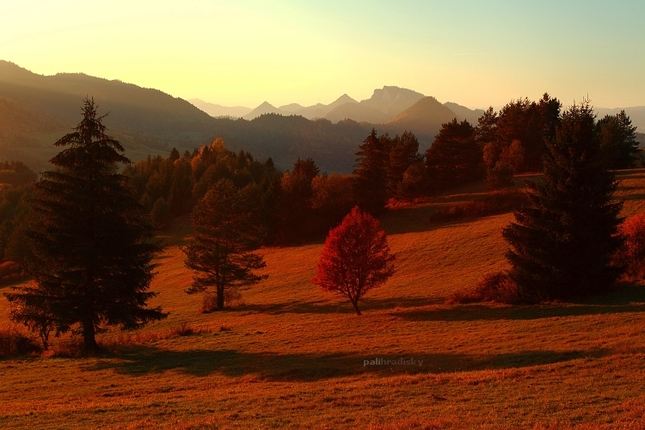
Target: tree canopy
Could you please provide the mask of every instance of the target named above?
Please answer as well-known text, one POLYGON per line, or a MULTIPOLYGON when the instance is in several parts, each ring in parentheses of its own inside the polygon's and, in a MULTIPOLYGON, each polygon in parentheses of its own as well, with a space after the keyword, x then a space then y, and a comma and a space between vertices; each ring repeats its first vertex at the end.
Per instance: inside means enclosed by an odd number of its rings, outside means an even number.
POLYGON ((376 219, 368 213, 361 211, 357 205, 343 220, 339 226, 330 230, 317 266, 316 277, 311 281, 326 291, 335 292, 348 298, 351 302, 357 314, 361 314, 358 303, 361 298, 371 290, 385 283, 394 273, 394 255, 390 254, 386 233, 376 219))

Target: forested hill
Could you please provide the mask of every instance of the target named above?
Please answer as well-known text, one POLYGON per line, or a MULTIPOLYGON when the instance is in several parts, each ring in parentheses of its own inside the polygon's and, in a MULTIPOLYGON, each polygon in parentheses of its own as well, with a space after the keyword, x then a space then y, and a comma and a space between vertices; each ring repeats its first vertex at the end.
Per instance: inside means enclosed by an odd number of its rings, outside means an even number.
POLYGON ((272 157, 279 168, 287 169, 298 157, 315 159, 323 170, 348 172, 352 170, 358 145, 369 133, 371 125, 345 121, 335 125, 326 120, 312 121, 296 116, 266 115, 250 121, 211 117, 186 101, 153 89, 145 89, 135 85, 78 74, 37 75, 12 63, 0 61, 0 160, 21 160, 37 171, 47 166, 47 162, 56 152, 53 143, 79 122, 83 97, 92 96, 99 107, 99 114, 109 113, 104 122, 108 128, 108 133, 122 142, 126 148, 126 155, 133 160, 144 159, 149 153, 167 156, 173 147, 183 152, 209 143, 218 137, 223 137, 230 149, 237 151, 244 148, 260 158, 272 157))
POLYGON ((79 121, 83 99, 87 96, 94 98, 101 114, 110 113, 104 121, 112 135, 120 140, 129 151, 132 158, 143 158, 149 153, 168 153, 173 146, 195 147, 212 139, 212 118, 182 99, 172 97, 158 90, 141 88, 135 85, 92 77, 82 74, 59 74, 52 76, 38 75, 9 62, 0 61, 0 156, 4 158, 20 158, 37 168, 41 168, 43 163, 49 159, 54 141, 75 126, 79 121))
POLYGON ((264 115, 250 121, 211 117, 184 100, 173 97, 158 90, 143 88, 116 80, 108 80, 80 74, 60 74, 49 76, 35 74, 12 63, 0 60, 0 160, 22 160, 35 170, 46 168, 48 160, 56 153, 53 143, 79 123, 82 102, 86 96, 93 97, 99 108, 99 114, 109 114, 104 121, 110 135, 121 141, 127 150, 126 155, 134 161, 145 158, 149 154, 168 155, 174 146, 182 153, 208 143, 221 136, 229 148, 235 151, 242 149, 252 152, 259 160, 271 156, 278 168, 287 169, 299 158, 312 157, 324 172, 352 172, 358 146, 375 126, 380 133, 388 131, 386 126, 344 120, 334 124, 327 120, 309 120, 299 116, 264 115))

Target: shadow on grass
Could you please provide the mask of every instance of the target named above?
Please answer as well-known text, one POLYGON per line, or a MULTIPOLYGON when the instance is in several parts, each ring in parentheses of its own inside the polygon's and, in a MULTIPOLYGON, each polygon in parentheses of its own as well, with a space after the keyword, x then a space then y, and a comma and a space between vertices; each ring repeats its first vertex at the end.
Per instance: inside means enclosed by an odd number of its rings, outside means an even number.
POLYGON ((570 303, 524 306, 507 306, 480 304, 460 305, 448 308, 430 309, 419 309, 407 311, 392 312, 391 315, 413 321, 467 321, 490 320, 530 320, 546 318, 625 313, 645 312, 645 287, 636 285, 622 286, 619 291, 582 303, 570 303))
MULTIPOLYGON (((348 300, 335 303, 330 303, 325 300, 311 302, 294 302, 265 305, 246 305, 225 310, 225 312, 246 312, 251 311, 266 314, 277 315, 293 313, 296 314, 351 314, 356 312, 348 300)), ((397 308, 410 308, 423 306, 440 304, 445 302, 445 298, 405 297, 403 298, 373 299, 368 298, 362 299, 359 306, 362 311, 396 309, 397 308)))
POLYGON ((525 351, 505 354, 476 356, 463 354, 394 355, 380 354, 367 356, 340 354, 331 355, 299 354, 245 353, 228 350, 219 351, 199 350, 172 351, 148 347, 133 347, 128 350, 84 368, 87 372, 106 370, 113 370, 118 373, 133 376, 140 376, 174 371, 200 377, 216 374, 232 377, 254 376, 261 380, 270 381, 316 381, 334 378, 370 374, 385 376, 395 374, 434 374, 486 370, 494 370, 554 364, 588 357, 597 358, 610 354, 603 350, 579 351, 525 351), (414 360, 404 364, 398 364, 400 360, 414 360))
POLYGON ((614 200, 645 200, 645 194, 628 194, 626 195, 622 195, 616 196, 612 199, 614 200))

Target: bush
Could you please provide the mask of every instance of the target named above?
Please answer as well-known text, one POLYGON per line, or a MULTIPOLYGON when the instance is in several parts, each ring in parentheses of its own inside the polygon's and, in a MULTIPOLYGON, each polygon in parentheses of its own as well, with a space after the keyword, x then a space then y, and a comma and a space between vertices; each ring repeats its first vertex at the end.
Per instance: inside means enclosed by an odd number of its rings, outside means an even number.
POLYGON ((32 354, 38 354, 42 352, 42 349, 35 340, 20 333, 14 330, 0 330, 0 357, 4 358, 32 354))
POLYGON ((21 267, 16 263, 12 261, 6 261, 1 263, 0 264, 0 285, 7 285, 25 278, 26 276, 21 267))
POLYGON ((514 170, 511 166, 502 162, 498 161, 493 168, 487 170, 486 180, 487 186, 490 190, 497 190, 510 187, 513 183, 513 174, 514 170))
POLYGON ((520 299, 516 285, 511 281, 506 272, 496 272, 498 273, 488 274, 479 282, 475 288, 468 291, 454 293, 450 298, 450 302, 462 304, 493 301, 498 303, 513 304, 520 302, 520 299))
POLYGON ((161 197, 156 200, 150 213, 150 219, 154 229, 159 230, 165 230, 169 228, 173 218, 170 211, 170 207, 164 198, 161 197))
MULTIPOLYGON (((230 287, 224 290, 224 302, 225 308, 229 308, 244 305, 244 301, 242 299, 242 295, 239 289, 240 288, 230 287)), ((217 299, 217 295, 215 294, 206 293, 203 297, 202 304, 199 313, 210 313, 218 310, 217 299)))
POLYGON ((619 267, 624 267, 625 271, 624 273, 626 278, 631 280, 642 279, 645 275, 645 213, 640 213, 626 219, 619 228, 620 232, 625 238, 623 246, 619 249, 614 258, 614 264, 619 267))
POLYGON ((504 191, 496 191, 490 194, 483 199, 467 202, 458 203, 440 208, 428 218, 430 222, 442 222, 459 220, 500 214, 510 212, 529 202, 526 193, 522 190, 506 190, 504 191))
POLYGON ((203 295, 201 307, 199 311, 201 313, 210 313, 218 309, 217 302, 217 296, 218 295, 214 294, 207 293, 203 295))

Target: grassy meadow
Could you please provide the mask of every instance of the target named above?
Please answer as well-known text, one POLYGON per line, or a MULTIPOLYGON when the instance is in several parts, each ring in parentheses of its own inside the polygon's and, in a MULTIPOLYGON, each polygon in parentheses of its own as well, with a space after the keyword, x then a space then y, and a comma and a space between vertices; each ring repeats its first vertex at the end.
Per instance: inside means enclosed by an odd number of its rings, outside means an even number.
MULTIPOLYGON (((415 205, 393 209, 381 218, 396 258, 396 275, 384 286, 375 290, 361 303, 362 316, 357 316, 348 300, 325 293, 311 283, 322 242, 299 247, 263 248, 268 280, 243 292, 243 304, 227 311, 200 315, 201 295, 186 295, 192 276, 183 266, 184 257, 179 248, 190 229, 184 221, 165 237, 169 246, 161 257, 152 290, 161 293, 152 301, 171 313, 167 319, 135 332, 112 331, 98 337, 106 352, 96 357, 74 357, 66 338, 54 339, 53 353, 0 360, 0 428, 68 429, 79 428, 131 429, 326 428, 366 428, 371 429, 498 428, 645 428, 645 287, 624 284, 611 295, 583 303, 518 306, 491 304, 456 305, 447 300, 452 293, 474 286, 484 274, 505 268, 502 228, 512 220, 512 213, 433 224, 428 217, 441 206, 483 198, 487 193, 482 184, 415 205), (413 359, 415 364, 364 365, 375 360, 413 359)), ((645 211, 645 169, 619 172, 621 183, 616 198, 625 199, 624 216, 645 211)), ((10 329, 6 299, 0 300, 0 326, 10 329)))

